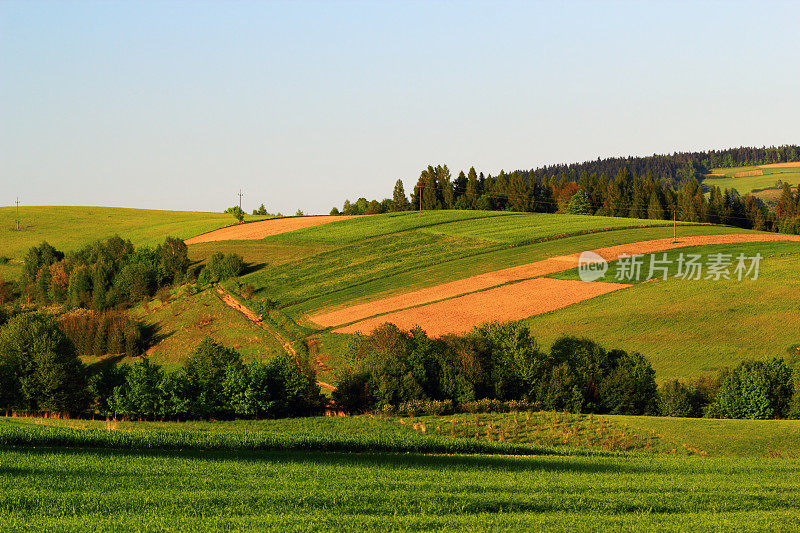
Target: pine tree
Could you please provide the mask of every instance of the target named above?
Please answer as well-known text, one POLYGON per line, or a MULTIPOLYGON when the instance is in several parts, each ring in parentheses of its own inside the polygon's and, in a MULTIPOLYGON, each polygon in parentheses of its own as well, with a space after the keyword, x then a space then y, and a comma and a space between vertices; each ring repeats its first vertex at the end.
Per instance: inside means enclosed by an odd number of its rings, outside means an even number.
POLYGON ((465 193, 467 203, 470 209, 475 209, 477 201, 481 193, 477 175, 474 166, 469 168, 465 193))
POLYGON ((650 197, 647 212, 647 219, 660 220, 665 218, 665 211, 663 205, 659 196, 657 192, 654 190, 650 197))
POLYGON ((391 210, 395 212, 408 210, 409 206, 409 203, 405 193, 403 184, 402 180, 398 179, 395 185, 393 193, 393 198, 391 206, 391 210))

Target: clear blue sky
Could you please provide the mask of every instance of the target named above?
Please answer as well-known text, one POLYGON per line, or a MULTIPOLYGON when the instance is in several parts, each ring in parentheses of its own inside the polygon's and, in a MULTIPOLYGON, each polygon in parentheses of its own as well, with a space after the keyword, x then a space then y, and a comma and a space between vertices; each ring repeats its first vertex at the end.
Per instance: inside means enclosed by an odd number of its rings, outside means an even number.
POLYGON ((485 173, 616 155, 641 155, 687 150, 800 142, 800 2, 620 2, 517 3, 407 2, 58 2, 0 1, 0 205, 10 205, 18 194, 25 205, 100 205, 217 211, 236 203, 238 187, 243 187, 247 212, 264 202, 270 211, 324 213, 347 198, 389 196, 396 179, 403 178, 408 190, 426 164, 447 163, 454 173, 473 164, 485 173))

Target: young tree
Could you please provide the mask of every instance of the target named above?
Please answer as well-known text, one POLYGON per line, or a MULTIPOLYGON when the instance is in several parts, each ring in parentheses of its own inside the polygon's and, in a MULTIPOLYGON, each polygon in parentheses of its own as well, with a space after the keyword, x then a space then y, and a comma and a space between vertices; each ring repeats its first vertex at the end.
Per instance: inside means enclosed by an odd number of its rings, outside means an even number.
POLYGON ((409 206, 409 203, 405 193, 403 184, 402 180, 398 179, 394 187, 391 208, 391 210, 395 212, 408 210, 409 206))
POLYGON ((573 195, 568 204, 566 211, 568 214, 585 215, 589 215, 593 214, 592 207, 588 197, 584 190, 580 190, 573 195))

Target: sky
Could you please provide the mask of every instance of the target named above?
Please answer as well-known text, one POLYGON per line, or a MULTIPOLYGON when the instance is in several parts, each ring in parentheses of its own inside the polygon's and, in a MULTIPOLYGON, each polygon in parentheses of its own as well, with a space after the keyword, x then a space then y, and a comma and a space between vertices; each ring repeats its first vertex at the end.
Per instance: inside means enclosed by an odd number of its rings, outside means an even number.
POLYGON ((454 175, 472 165, 486 173, 589 160, 601 157, 800 143, 800 2, 337 2, 151 1, 57 2, 0 0, 0 205, 11 205, 18 196, 22 205, 97 205, 218 212, 237 203, 240 187, 244 192, 243 207, 249 212, 264 203, 270 212, 320 214, 348 199, 390 197, 395 180, 403 178, 408 193, 427 164, 446 163, 454 175))

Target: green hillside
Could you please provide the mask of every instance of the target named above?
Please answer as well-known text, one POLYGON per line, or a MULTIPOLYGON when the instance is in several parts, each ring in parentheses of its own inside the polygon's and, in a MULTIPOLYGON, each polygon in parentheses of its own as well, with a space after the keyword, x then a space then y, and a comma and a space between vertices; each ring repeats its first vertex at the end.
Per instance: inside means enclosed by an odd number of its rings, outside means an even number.
MULTIPOLYGON (((241 284, 250 284, 257 290, 248 305, 259 310, 262 301, 273 301, 278 308, 267 313, 277 323, 283 324, 289 337, 298 340, 308 336, 322 339, 322 352, 336 360, 347 341, 347 336, 329 333, 306 319, 309 314, 371 301, 488 272, 594 248, 672 237, 672 226, 659 220, 654 228, 648 220, 539 214, 455 212, 425 212, 377 216, 344 221, 245 243, 228 242, 215 245, 227 251, 238 251, 260 266, 253 272, 224 286, 234 293, 241 284)), ((746 358, 766 358, 781 353, 798 340, 793 329, 781 327, 797 302, 791 273, 800 263, 800 245, 794 242, 724 246, 725 251, 760 252, 770 256, 757 283, 714 285, 710 282, 649 284, 590 300, 530 320, 533 333, 545 347, 559 335, 573 333, 595 339, 607 345, 640 351, 653 361, 659 380, 708 373, 746 358)), ((678 226, 678 236, 749 233, 739 228, 686 224, 678 226)), ((721 247, 694 247, 693 253, 712 253, 721 247)), ((203 253, 209 253, 215 246, 207 246, 203 253)))
MULTIPOLYGON (((166 306, 155 300, 133 310, 135 316, 158 332, 158 343, 150 352, 158 363, 178 364, 206 334, 241 350, 250 360, 266 357, 282 348, 278 336, 299 346, 306 340, 312 355, 335 369, 347 363, 340 356, 350 337, 332 333, 308 320, 311 315, 553 257, 609 246, 673 237, 673 225, 665 221, 533 213, 462 211, 431 211, 386 214, 340 221, 251 241, 226 241, 190 245, 190 258, 200 262, 216 251, 241 254, 248 264, 245 276, 222 283, 228 291, 266 320, 257 328, 242 315, 222 304, 212 292, 177 291, 166 306), (249 285, 255 290, 249 301, 241 297, 242 288, 249 285)), ((726 253, 759 251, 766 256, 758 283, 679 282, 675 281, 642 284, 529 319, 534 335, 546 347, 561 333, 587 336, 609 346, 639 351, 652 361, 659 380, 708 373, 746 358, 765 358, 784 353, 788 346, 800 342, 794 329, 786 327, 799 303, 796 272, 800 266, 800 243, 725 245, 726 253)), ((186 237, 229 224, 231 215, 100 208, 27 208, 27 230, 17 233, 8 228, 13 211, 5 207, 0 212, 10 239, 4 242, 0 254, 20 259, 27 247, 45 239, 62 250, 75 249, 96 239, 116 233, 138 244, 156 244, 168 234, 186 237)), ((678 237, 749 232, 736 227, 678 224, 678 237)), ((0 266, 0 274, 20 268, 18 262, 0 266)), ((722 248, 710 246, 693 249, 697 253, 709 253, 722 248)), ((335 371, 328 371, 324 379, 335 380, 335 371)), ((555 275, 567 279, 576 275, 568 272, 555 275)))

